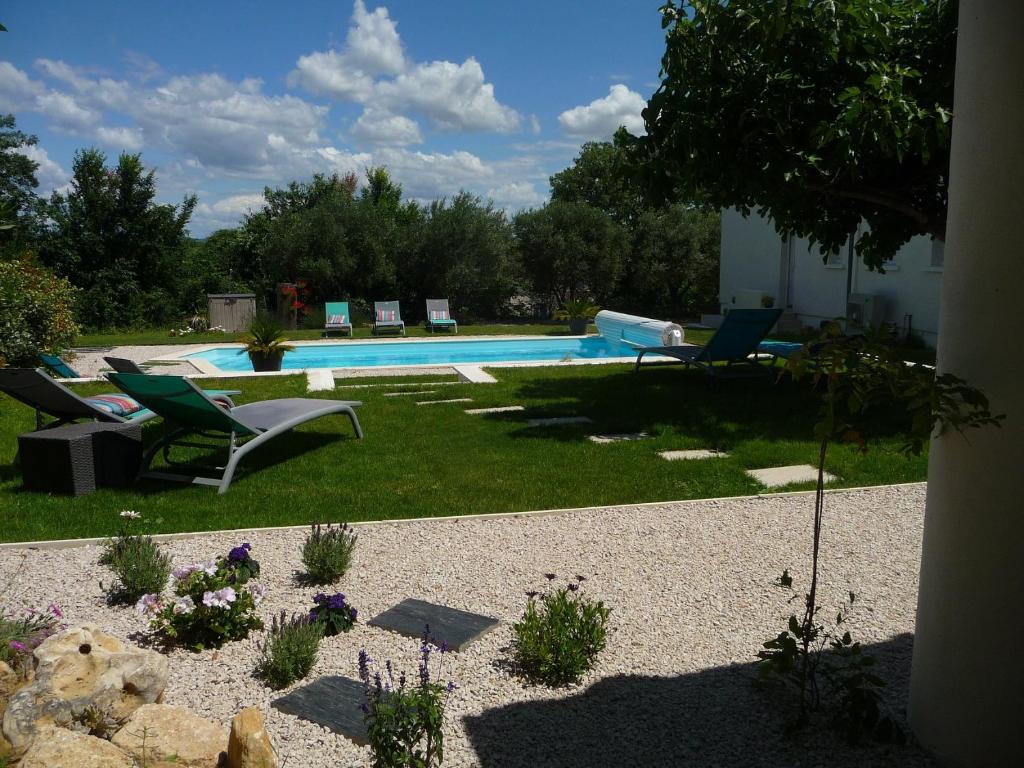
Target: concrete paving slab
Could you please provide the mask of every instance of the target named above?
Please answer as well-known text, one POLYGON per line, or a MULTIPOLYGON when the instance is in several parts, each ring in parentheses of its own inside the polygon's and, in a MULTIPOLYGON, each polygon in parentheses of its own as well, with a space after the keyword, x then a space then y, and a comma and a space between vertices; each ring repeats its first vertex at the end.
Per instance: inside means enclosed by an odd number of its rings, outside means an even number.
POLYGON ((486 408, 469 409, 465 410, 465 413, 473 415, 510 412, 524 411, 526 407, 519 405, 513 405, 511 406, 505 406, 486 408))
POLYGON ((659 456, 664 459, 671 461, 682 460, 697 460, 713 458, 723 458, 728 457, 728 453, 718 451, 701 449, 694 450, 675 450, 659 452, 659 456))
POLYGON ((420 406, 423 405, 438 404, 451 403, 472 402, 472 398, 453 398, 451 399, 434 400, 424 401, 417 401, 416 405, 420 406))
POLYGON ((639 432, 637 433, 605 434, 603 435, 589 435, 588 439, 593 442, 599 444, 608 444, 618 442, 635 441, 647 439, 651 436, 644 432, 639 432))
MULTIPOLYGON (((813 482, 817 480, 818 469, 810 465, 794 465, 760 469, 747 470, 747 474, 769 488, 785 486, 791 483, 804 482, 813 482)), ((836 479, 832 474, 825 472, 824 477, 826 484, 836 479)))

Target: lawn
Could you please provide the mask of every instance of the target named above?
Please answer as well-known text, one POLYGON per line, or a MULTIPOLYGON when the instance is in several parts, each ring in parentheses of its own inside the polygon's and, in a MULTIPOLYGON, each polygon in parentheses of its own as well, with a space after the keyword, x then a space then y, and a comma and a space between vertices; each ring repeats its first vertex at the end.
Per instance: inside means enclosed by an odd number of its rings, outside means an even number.
MULTIPOLYGON (((116 531, 118 510, 140 510, 162 532, 299 524, 317 520, 354 521, 514 511, 751 494, 760 490, 743 469, 815 462, 816 446, 811 438, 816 401, 802 385, 749 380, 709 385, 701 374, 678 367, 653 367, 636 374, 623 364, 491 370, 498 384, 448 384, 422 399, 472 398, 473 402, 417 406, 418 396, 386 397, 387 385, 307 395, 304 376, 203 381, 206 387, 236 387, 244 391, 239 403, 269 398, 306 396, 363 399, 364 405, 358 412, 367 437, 355 441, 346 418, 333 416, 310 424, 265 446, 244 460, 229 493, 221 497, 210 487, 146 481, 126 490, 103 490, 80 498, 54 497, 21 491, 19 473, 11 466, 17 435, 33 428, 32 411, 0 395, 0 540, 11 541, 107 535, 116 531), (668 462, 658 457, 658 450, 712 448, 729 451, 729 458, 668 462), (642 431, 652 436, 647 440, 601 446, 584 439, 588 433, 642 431), (543 428, 526 426, 527 417, 588 415, 595 424, 543 428), (526 412, 467 416, 462 409, 510 405, 526 405, 526 412)), ((897 439, 884 436, 866 455, 844 445, 831 450, 826 468, 840 479, 836 486, 855 486, 924 480, 927 457, 906 458, 899 453, 897 439)), ((109 385, 91 384, 76 388, 89 394, 110 389, 109 385)), ((158 418, 143 428, 150 439, 160 430, 158 418)))

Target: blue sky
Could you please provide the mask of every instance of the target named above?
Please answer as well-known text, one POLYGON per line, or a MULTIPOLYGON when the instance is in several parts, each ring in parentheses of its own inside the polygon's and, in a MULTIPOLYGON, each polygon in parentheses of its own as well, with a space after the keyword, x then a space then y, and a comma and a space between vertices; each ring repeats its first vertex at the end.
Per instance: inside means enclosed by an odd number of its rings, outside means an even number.
POLYGON ((0 112, 14 112, 21 128, 40 137, 31 154, 40 164, 41 193, 66 185, 75 148, 95 145, 113 157, 121 151, 142 152, 145 163, 157 168, 161 199, 177 202, 188 191, 201 198, 190 229, 195 236, 237 223, 246 211, 259 206, 262 188, 321 173, 361 171, 371 165, 386 164, 411 198, 430 199, 468 189, 511 211, 541 204, 548 196, 548 177, 569 164, 584 141, 608 139, 620 123, 641 132, 640 110, 655 87, 664 46, 657 0, 518 0, 511 2, 392 0, 342 0, 302 2, 8 2, 0 11, 0 21, 10 30, 0 35, 0 112))

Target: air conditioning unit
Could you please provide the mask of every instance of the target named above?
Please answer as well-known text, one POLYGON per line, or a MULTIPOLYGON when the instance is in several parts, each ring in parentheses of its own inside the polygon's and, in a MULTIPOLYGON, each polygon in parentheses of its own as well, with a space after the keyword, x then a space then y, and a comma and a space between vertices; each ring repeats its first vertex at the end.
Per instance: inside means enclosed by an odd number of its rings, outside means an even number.
POLYGON ((885 320, 885 306, 882 297, 872 294, 853 293, 848 296, 846 318, 846 331, 861 331, 871 328, 878 328, 885 320))

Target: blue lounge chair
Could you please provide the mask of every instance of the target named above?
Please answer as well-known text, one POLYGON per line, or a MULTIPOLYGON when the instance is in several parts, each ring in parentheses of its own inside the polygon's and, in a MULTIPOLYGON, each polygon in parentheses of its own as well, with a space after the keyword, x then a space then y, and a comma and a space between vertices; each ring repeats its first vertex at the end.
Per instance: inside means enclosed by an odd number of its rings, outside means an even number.
POLYGON ((399 301, 384 301, 382 302, 375 302, 374 311, 373 334, 377 335, 383 332, 387 332, 394 331, 404 336, 406 332, 404 321, 401 320, 399 301))
POLYGON ((663 347, 644 347, 639 349, 635 369, 639 370, 643 357, 647 354, 655 354, 674 358, 687 366, 693 365, 702 368, 709 376, 744 374, 763 374, 769 372, 769 368, 757 362, 756 355, 758 347, 782 314, 781 308, 761 309, 734 309, 727 314, 722 324, 705 346, 692 345, 663 347))
POLYGON ((436 329, 446 328, 447 329, 452 329, 457 335, 458 329, 457 321, 452 318, 447 299, 426 299, 426 305, 427 313, 426 322, 427 328, 431 333, 436 329))
POLYGON ((349 337, 353 336, 353 329, 348 302, 327 302, 325 305, 325 324, 323 336, 327 336, 333 331, 337 331, 343 333, 346 329, 349 337))
POLYGON ((58 376, 62 378, 83 378, 80 373, 72 368, 59 357, 55 355, 40 352, 39 356, 45 367, 51 370, 58 376))
POLYGON ((353 409, 362 404, 357 401, 343 401, 301 398, 287 398, 261 401, 234 407, 228 407, 212 399, 185 377, 112 373, 110 378, 118 387, 165 419, 165 434, 145 454, 141 474, 146 472, 157 452, 162 450, 169 463, 169 449, 190 434, 220 434, 228 439, 228 461, 219 477, 188 477, 165 473, 149 473, 150 478, 185 480, 199 484, 216 485, 221 495, 228 490, 238 463, 246 454, 268 441, 306 422, 331 414, 343 414, 349 417, 357 437, 362 438, 363 432, 353 409))

